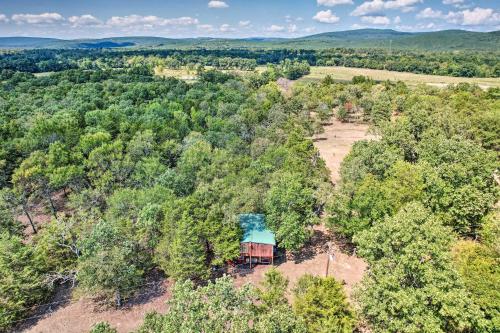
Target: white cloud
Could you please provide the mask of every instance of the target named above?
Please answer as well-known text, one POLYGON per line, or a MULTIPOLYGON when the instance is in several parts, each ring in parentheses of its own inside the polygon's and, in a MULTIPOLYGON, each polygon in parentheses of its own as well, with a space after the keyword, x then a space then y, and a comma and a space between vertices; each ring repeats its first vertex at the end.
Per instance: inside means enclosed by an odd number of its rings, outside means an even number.
POLYGON ((432 8, 428 7, 423 10, 419 12, 416 16, 418 18, 428 19, 429 18, 442 18, 443 16, 442 12, 438 10, 433 10, 432 8))
POLYGON ((186 17, 172 18, 169 19, 155 16, 128 15, 130 16, 114 16, 107 20, 106 25, 116 27, 140 26, 140 25, 152 27, 156 26, 177 25, 183 26, 192 25, 196 25, 199 23, 198 19, 190 17, 186 17))
POLYGON ((350 0, 317 0, 317 4, 319 5, 332 7, 334 6, 348 4, 352 5, 354 1, 350 0))
POLYGON ((224 8, 228 8, 229 6, 226 2, 217 0, 213 0, 209 2, 208 5, 209 8, 219 8, 217 9, 224 8))
POLYGON ((202 30, 205 32, 213 32, 214 30, 214 29, 213 25, 209 24, 199 24, 201 25, 197 25, 197 29, 202 30))
POLYGON ((407 25, 400 25, 396 26, 397 29, 401 31, 414 31, 431 30, 435 30, 438 28, 443 28, 438 26, 434 23, 429 23, 427 24, 407 25))
POLYGON ((17 23, 20 24, 26 23, 31 24, 50 24, 62 21, 64 20, 63 16, 58 13, 43 13, 41 14, 16 14, 12 15, 12 20, 17 23))
POLYGON ((314 27, 307 27, 302 30, 306 33, 311 33, 315 31, 317 29, 314 27))
POLYGON ((5 22, 3 23, 7 23, 9 20, 6 15, 2 14, 0 14, 0 23, 5 22))
POLYGON ((438 10, 434 10, 430 8, 426 8, 416 15, 417 18, 422 19, 440 19, 444 20, 449 23, 466 26, 483 25, 494 25, 500 23, 500 13, 490 8, 483 8, 477 7, 471 10, 468 9, 460 11, 451 11, 445 14, 438 10))
POLYGON ((444 0, 441 2, 445 5, 451 5, 455 7, 455 8, 462 9, 470 8, 474 6, 474 3, 465 3, 465 0, 444 0))
POLYGON ((68 18, 68 22, 74 27, 83 26, 96 26, 102 24, 102 22, 98 19, 92 15, 88 14, 84 14, 86 15, 76 16, 72 16, 68 18))
POLYGON ((424 2, 422 1, 424 0, 394 0, 390 1, 387 1, 384 6, 388 9, 395 9, 400 10, 404 12, 408 12, 413 10, 415 8, 411 6, 424 2))
POLYGON ((219 28, 220 31, 223 32, 233 32, 236 30, 228 24, 222 24, 219 28))
POLYGON ((289 23, 296 22, 300 22, 304 20, 302 17, 294 17, 290 15, 286 15, 285 18, 285 22, 289 23))
POLYGON ((399 24, 401 23, 401 19, 400 16, 396 16, 393 21, 394 24, 399 24))
POLYGON ((267 31, 272 32, 281 32, 285 30, 285 27, 284 26, 274 25, 274 24, 272 25, 266 29, 267 31))
POLYGON ((490 8, 483 8, 477 7, 472 10, 467 9, 462 11, 454 12, 449 12, 445 18, 449 23, 453 23, 463 25, 483 25, 496 24, 500 23, 500 13, 495 11, 490 8))
POLYGON ((287 28, 288 32, 291 33, 295 33, 298 29, 297 25, 295 24, 290 24, 287 28))
POLYGON ((190 17, 178 17, 180 18, 175 18, 165 19, 164 21, 165 25, 179 25, 184 26, 191 25, 195 25, 199 23, 198 19, 190 17))
POLYGON ((365 26, 355 23, 356 24, 352 24, 351 27, 353 29, 361 29, 366 28, 365 26))
POLYGON ((407 12, 411 11, 415 9, 414 5, 423 2, 423 0, 392 0, 388 1, 380 0, 374 0, 370 1, 366 1, 354 9, 351 15, 356 16, 362 16, 372 14, 378 14, 386 10, 399 10, 403 12, 407 12))
POLYGON ((249 20, 242 20, 244 21, 239 21, 239 26, 242 27, 246 27, 250 25, 251 23, 251 21, 249 20))
POLYGON ((363 3, 357 7, 355 9, 350 15, 357 16, 365 15, 369 14, 383 11, 385 6, 385 5, 384 1, 380 0, 374 0, 372 1, 367 1, 363 3))
POLYGON ((335 15, 335 14, 330 11, 332 10, 328 10, 324 11, 320 11, 312 18, 315 20, 321 23, 327 23, 331 24, 336 23, 340 21, 340 18, 335 15))
POLYGON ((361 19, 362 22, 367 23, 374 25, 386 25, 390 24, 390 19, 385 16, 363 16, 361 19))

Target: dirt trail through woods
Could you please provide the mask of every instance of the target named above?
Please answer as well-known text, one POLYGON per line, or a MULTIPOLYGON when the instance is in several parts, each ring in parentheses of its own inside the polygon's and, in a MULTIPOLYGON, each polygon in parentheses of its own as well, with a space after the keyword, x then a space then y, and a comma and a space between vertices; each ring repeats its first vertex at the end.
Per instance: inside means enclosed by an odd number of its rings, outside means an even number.
POLYGON ((343 123, 334 119, 324 127, 325 133, 316 136, 314 145, 319 151, 321 156, 325 161, 328 168, 331 172, 331 178, 333 183, 336 184, 340 179, 340 164, 350 151, 353 145, 357 141, 375 139, 373 135, 368 134, 368 125, 353 123, 343 123))
MULTIPOLYGON (((320 276, 326 276, 327 256, 327 242, 333 244, 334 258, 329 267, 329 275, 344 283, 347 294, 350 296, 354 285, 360 281, 367 266, 363 260, 355 256, 340 238, 328 231, 324 226, 320 225, 314 228, 314 236, 310 243, 302 250, 299 258, 282 262, 275 265, 290 281, 289 290, 293 289, 295 283, 302 275, 307 273, 320 276)), ((324 126, 325 132, 314 138, 315 144, 331 173, 331 179, 334 184, 340 180, 339 170, 342 161, 349 152, 356 141, 375 138, 368 134, 368 125, 352 123, 343 123, 336 120, 332 120, 324 126)), ((258 286, 263 280, 265 272, 271 267, 262 265, 256 267, 251 271, 241 271, 236 277, 236 285, 240 286, 246 283, 251 283, 258 286)))

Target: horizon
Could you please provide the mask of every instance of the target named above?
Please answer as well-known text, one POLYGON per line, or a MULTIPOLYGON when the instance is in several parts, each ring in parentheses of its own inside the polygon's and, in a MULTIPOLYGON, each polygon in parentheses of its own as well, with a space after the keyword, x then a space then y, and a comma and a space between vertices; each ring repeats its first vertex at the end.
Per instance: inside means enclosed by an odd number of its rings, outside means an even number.
POLYGON ((21 0, 2 4, 0 11, 0 37, 23 37, 54 38, 67 40, 141 36, 179 39, 184 38, 295 38, 327 32, 335 32, 365 29, 390 29, 403 32, 425 32, 449 30, 461 30, 483 32, 499 31, 500 27, 500 3, 484 0, 308 0, 291 3, 287 0, 276 0, 271 2, 263 0, 186 0, 181 3, 171 0, 146 0, 138 2, 133 0, 111 0, 103 1, 91 0, 73 3, 62 0, 21 0))
POLYGON ((463 29, 448 29, 428 31, 416 31, 412 32, 386 28, 358 28, 360 29, 335 30, 322 32, 289 37, 285 36, 284 37, 264 36, 232 37, 218 37, 199 35, 201 36, 185 37, 170 37, 151 35, 115 35, 107 37, 92 37, 70 38, 63 38, 47 36, 0 36, 1 39, 14 38, 23 38, 30 39, 28 38, 55 40, 67 41, 90 40, 101 40, 123 38, 121 39, 146 38, 173 39, 183 40, 184 39, 217 39, 238 40, 261 39, 298 39, 311 36, 332 33, 337 33, 357 31, 366 31, 370 30, 383 31, 390 31, 409 34, 434 33, 448 31, 458 31, 474 33, 489 33, 500 32, 500 30, 483 31, 479 31, 463 29))

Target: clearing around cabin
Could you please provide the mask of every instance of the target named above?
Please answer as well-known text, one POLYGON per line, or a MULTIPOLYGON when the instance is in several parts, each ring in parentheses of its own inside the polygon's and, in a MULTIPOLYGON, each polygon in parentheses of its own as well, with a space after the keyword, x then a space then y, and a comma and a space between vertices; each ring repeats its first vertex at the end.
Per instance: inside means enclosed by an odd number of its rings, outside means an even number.
MULTIPOLYGON (((342 240, 327 230, 322 224, 314 228, 314 234, 312 240, 302 250, 299 257, 282 262, 278 261, 275 265, 280 272, 289 280, 289 292, 294 286, 296 281, 303 275, 307 273, 325 277, 328 257, 327 250, 327 244, 332 243, 334 257, 328 269, 329 275, 334 277, 345 285, 346 292, 350 296, 353 286, 361 280, 367 265, 362 259, 355 256, 342 240)), ((349 152, 352 146, 356 141, 376 138, 368 133, 368 125, 355 123, 343 123, 333 118, 330 123, 324 125, 325 132, 315 137, 315 144, 331 173, 331 179, 334 184, 338 182, 340 178, 339 170, 342 161, 349 152)), ((239 286, 250 283, 258 286, 263 281, 265 273, 271 266, 259 265, 251 270, 240 270, 236 275, 235 283, 239 286)))

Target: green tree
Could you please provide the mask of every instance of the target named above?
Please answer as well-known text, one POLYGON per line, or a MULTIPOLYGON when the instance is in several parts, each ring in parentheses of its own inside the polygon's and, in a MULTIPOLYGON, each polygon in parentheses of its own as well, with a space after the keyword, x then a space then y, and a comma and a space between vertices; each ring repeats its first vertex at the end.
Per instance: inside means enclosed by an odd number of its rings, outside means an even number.
POLYGON ((289 282, 274 266, 265 273, 264 280, 261 284, 262 284, 263 289, 260 294, 260 298, 261 298, 266 308, 270 309, 274 306, 282 304, 287 304, 288 302, 285 296, 289 282))
POLYGON ((49 146, 49 150, 47 156, 47 169, 46 171, 50 187, 55 191, 62 189, 66 192, 66 189, 81 190, 85 182, 83 166, 81 164, 81 158, 80 154, 72 154, 66 145, 65 145, 60 142, 55 142, 49 146))
MULTIPOLYGON (((56 218, 56 209, 52 197, 54 189, 50 184, 49 178, 47 172, 47 159, 45 155, 42 151, 36 151, 23 161, 12 177, 12 182, 14 186, 14 191, 22 203, 23 208, 29 219, 31 220, 31 218, 28 211, 29 201, 36 198, 40 198, 47 199, 53 214, 56 218)), ((34 231, 36 230, 32 224, 34 231)))
POLYGON ((102 295, 110 299, 114 298, 116 305, 120 306, 123 298, 125 298, 133 293, 135 288, 141 283, 143 272, 140 265, 140 255, 137 251, 135 244, 121 236, 113 226, 106 222, 100 221, 94 227, 90 235, 82 240, 81 249, 81 254, 78 261, 77 272, 77 278, 79 282, 79 287, 85 292, 91 295, 98 296, 102 295))
POLYGON ((194 284, 189 281, 180 281, 175 284, 171 299, 167 302, 168 312, 160 318, 156 315, 149 315, 143 325, 149 329, 139 329, 140 332, 186 333, 197 332, 212 332, 216 333, 229 332, 252 332, 250 322, 254 318, 253 303, 255 292, 249 287, 238 289, 234 287, 232 280, 228 277, 217 279, 214 283, 209 282, 207 286, 195 288, 194 284))
POLYGON ((310 275, 304 275, 299 280, 294 291, 295 298, 294 305, 294 310, 297 316, 305 322, 307 328, 307 332, 340 332, 345 333, 352 332, 356 325, 356 319, 353 311, 348 303, 345 293, 341 284, 331 277, 322 278, 310 275))
POLYGON ((466 287, 470 292, 473 300, 481 309, 485 315, 486 323, 486 332, 496 332, 500 330, 500 291, 497 289, 500 282, 500 269, 497 263, 500 258, 500 248, 498 241, 500 234, 500 226, 499 211, 496 210, 484 218, 483 228, 480 233, 481 242, 466 240, 460 241, 454 244, 452 253, 454 265, 463 280, 466 287))
POLYGON ((306 328, 305 323, 299 318, 294 313, 286 298, 287 287, 289 282, 276 268, 273 267, 265 273, 264 281, 262 283, 262 289, 258 290, 259 300, 263 304, 257 307, 257 318, 254 323, 254 328, 256 332, 293 333, 306 333, 306 328))
POLYGON ((314 213, 314 209, 315 203, 312 188, 307 187, 302 174, 286 172, 276 174, 271 183, 271 187, 268 192, 264 202, 267 223, 270 228, 275 231, 277 240, 281 246, 289 250, 297 250, 311 237, 311 232, 309 228, 318 222, 318 218, 314 213))
POLYGON ((23 243, 23 240, 17 236, 11 235, 4 231, 0 233, 0 330, 6 330, 13 322, 13 321, 26 314, 26 309, 44 299, 48 293, 49 289, 44 280, 44 273, 45 269, 32 247, 23 243))
POLYGON ((171 225, 167 226, 168 230, 165 237, 160 242, 156 254, 156 259, 164 271, 170 276, 177 280, 204 278, 208 277, 208 270, 206 264, 206 254, 205 249, 202 243, 196 226, 192 218, 184 214, 179 221, 176 221, 175 225, 171 225))
POLYGON ((440 220, 434 216, 419 203, 408 203, 395 216, 386 218, 353 238, 358 245, 359 254, 368 260, 370 269, 356 294, 363 315, 378 332, 466 332, 484 327, 484 323, 480 309, 471 301, 470 296, 452 266, 449 251, 453 237, 451 231, 442 225, 440 220))
MULTIPOLYGON (((139 328, 138 333, 173 333, 210 332, 219 333, 226 332, 241 333, 245 332, 256 333, 306 333, 305 328, 293 313, 287 302, 266 306, 262 306, 256 290, 250 285, 246 285, 240 288, 235 287, 232 278, 225 276, 198 288, 189 280, 177 282, 174 286, 171 299, 167 303, 168 311, 163 315, 154 312, 146 315, 143 325, 139 328)), ((276 279, 269 283, 275 285, 276 279)), ((276 285, 282 286, 281 282, 276 285)))
POLYGON ((500 328, 500 293, 497 286, 500 284, 500 270, 497 263, 500 255, 487 246, 473 241, 460 241, 454 245, 453 254, 454 264, 464 282, 466 288, 470 291, 472 299, 481 309, 484 314, 487 321, 485 329, 486 332, 497 332, 500 328))
POLYGON ((11 235, 19 235, 22 229, 22 224, 14 218, 15 206, 14 208, 15 202, 12 202, 13 197, 13 193, 9 189, 5 188, 0 190, 0 232, 6 232, 11 235))

